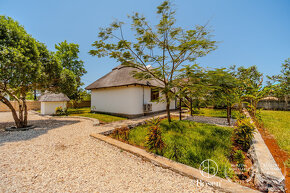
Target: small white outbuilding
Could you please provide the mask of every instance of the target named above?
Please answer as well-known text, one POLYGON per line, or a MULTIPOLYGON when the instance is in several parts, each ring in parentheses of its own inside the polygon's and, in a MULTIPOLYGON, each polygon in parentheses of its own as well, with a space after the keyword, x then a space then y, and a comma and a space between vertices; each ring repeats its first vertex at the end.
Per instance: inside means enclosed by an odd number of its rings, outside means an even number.
MULTIPOLYGON (((134 71, 138 71, 137 69, 123 65, 119 65, 107 74, 86 87, 87 90, 91 90, 91 111, 97 112, 132 118, 159 112, 165 111, 166 109, 165 96, 161 93, 160 88, 164 88, 163 83, 156 79, 145 80, 141 80, 137 79, 133 76, 134 71)), ((172 100, 170 104, 170 109, 176 109, 176 100, 172 100)))
POLYGON ((64 94, 62 93, 57 93, 45 92, 44 94, 40 96, 39 100, 41 103, 41 114, 44 115, 51 115, 56 113, 56 108, 58 107, 62 107, 62 109, 66 109, 67 107, 67 102, 71 100, 64 94))

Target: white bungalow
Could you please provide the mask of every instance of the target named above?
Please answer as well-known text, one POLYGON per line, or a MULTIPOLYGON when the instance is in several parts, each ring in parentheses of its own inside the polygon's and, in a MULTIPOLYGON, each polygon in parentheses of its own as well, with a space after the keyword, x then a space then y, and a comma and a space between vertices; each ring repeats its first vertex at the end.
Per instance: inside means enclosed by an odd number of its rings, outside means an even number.
POLYGON ((64 94, 62 93, 57 93, 45 92, 44 94, 40 96, 39 100, 41 103, 41 114, 44 115, 51 115, 56 113, 56 108, 58 107, 62 107, 62 109, 66 109, 67 107, 67 102, 71 100, 64 94))
MULTIPOLYGON (((160 112, 166 110, 166 102, 153 102, 160 97, 164 98, 158 90, 157 88, 162 87, 162 83, 156 80, 137 80, 132 76, 132 72, 137 70, 127 66, 119 65, 107 74, 86 87, 87 90, 91 90, 91 110, 95 112, 105 113, 110 114, 122 116, 130 118, 137 117, 152 113, 160 112)), ((172 101, 169 109, 176 109, 176 101, 172 101)))

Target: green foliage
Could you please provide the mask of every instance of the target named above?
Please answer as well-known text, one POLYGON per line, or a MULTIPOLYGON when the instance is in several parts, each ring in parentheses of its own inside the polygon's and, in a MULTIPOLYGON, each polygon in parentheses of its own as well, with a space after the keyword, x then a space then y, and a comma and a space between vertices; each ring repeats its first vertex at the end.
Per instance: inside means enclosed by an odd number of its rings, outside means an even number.
POLYGON ((55 45, 55 49, 57 50, 55 53, 55 57, 59 60, 61 65, 63 69, 61 73, 60 80, 58 84, 60 91, 67 95, 70 99, 75 100, 81 100, 81 96, 83 91, 84 90, 79 87, 83 85, 81 81, 81 77, 87 72, 84 68, 83 60, 79 60, 79 44, 69 43, 65 40, 65 41, 55 45))
POLYGON ((245 157, 242 150, 238 150, 233 154, 233 158, 234 160, 237 164, 237 165, 241 172, 243 172, 245 169, 245 157))
MULTIPOLYGON (((228 159, 230 155, 232 143, 231 138, 233 131, 233 129, 229 127, 220 127, 213 125, 192 122, 190 121, 173 121, 169 124, 167 120, 162 120, 160 124, 162 132, 162 138, 165 144, 165 148, 163 150, 163 156, 193 167, 199 168, 201 162, 207 159, 212 159, 217 163, 219 167, 219 171, 217 175, 221 177, 225 177, 225 169, 228 173, 228 177, 232 177, 233 173, 231 169, 231 165, 228 159)), ((143 125, 134 128, 130 130, 129 139, 129 143, 139 146, 145 147, 146 141, 146 137, 148 133, 148 125, 143 125)))
POLYGON ((89 107, 84 107, 86 108, 79 108, 75 109, 71 108, 68 109, 68 116, 80 116, 92 118, 98 119, 101 123, 108 123, 118 121, 125 120, 126 118, 119 117, 111 115, 102 114, 98 113, 93 113, 89 112, 91 111, 89 107))
POLYGON ((254 136, 255 128, 256 127, 252 124, 250 119, 243 119, 238 121, 237 120, 236 126, 234 132, 235 133, 234 138, 236 143, 240 145, 243 150, 246 151, 250 148, 251 143, 254 136))
POLYGON ((281 72, 279 75, 271 76, 267 76, 270 80, 272 82, 267 82, 271 85, 273 85, 273 95, 279 98, 283 98, 288 104, 288 100, 290 93, 290 58, 289 58, 285 60, 285 61, 282 65, 281 72))
POLYGON ((178 95, 180 99, 181 97, 185 106, 190 110, 192 114, 196 114, 198 113, 198 109, 205 103, 205 98, 211 88, 208 85, 208 83, 206 73, 204 69, 200 67, 196 64, 193 65, 184 65, 179 71, 180 73, 178 77, 174 82, 174 83, 178 89, 177 93, 175 94, 178 95))
POLYGON ((160 122, 159 118, 155 119, 151 119, 148 125, 149 126, 148 131, 148 135, 147 133, 145 145, 148 150, 155 153, 160 154, 162 154, 163 149, 165 145, 164 144, 162 137, 162 132, 160 126, 160 122))
POLYGON ((259 72, 256 66, 252 66, 248 68, 242 67, 237 68, 237 70, 234 65, 232 68, 231 66, 232 73, 237 79, 239 84, 238 85, 237 93, 239 101, 238 103, 239 105, 240 111, 241 109, 242 103, 245 102, 248 104, 248 110, 252 117, 255 119, 258 102, 263 98, 270 94, 272 91, 272 87, 270 86, 263 86, 263 74, 259 72))
POLYGON ((173 132, 172 135, 169 136, 166 141, 166 150, 164 156, 168 158, 182 163, 186 163, 186 157, 184 156, 185 154, 186 156, 188 147, 186 147, 187 142, 183 135, 182 134, 173 132))
POLYGON ((210 31, 204 26, 196 26, 187 30, 176 26, 175 11, 172 7, 170 1, 164 1, 161 5, 157 7, 157 14, 159 18, 159 21, 157 25, 151 25, 147 22, 146 18, 138 13, 128 16, 131 21, 131 28, 133 31, 136 38, 132 41, 125 39, 123 31, 124 22, 114 21, 109 27, 101 29, 99 33, 99 40, 96 41, 91 45, 95 48, 89 52, 91 55, 99 57, 110 57, 115 59, 123 65, 135 68, 134 77, 138 79, 154 79, 163 83, 164 88, 161 88, 161 92, 165 97, 165 101, 167 105, 168 121, 171 122, 169 105, 171 101, 176 95, 171 91, 175 87, 174 82, 178 74, 178 69, 182 67, 184 63, 194 61, 198 58, 206 55, 210 52, 216 49, 216 42, 212 40, 210 31))
POLYGON ((35 89, 46 88, 52 86, 54 82, 53 80, 59 78, 58 73, 61 69, 61 67, 51 52, 48 51, 45 45, 39 42, 26 32, 23 26, 22 26, 16 21, 9 17, 4 16, 0 16, 0 90, 0 101, 7 105, 11 110, 17 127, 23 127, 27 126, 27 118, 28 116, 26 102, 26 93, 35 89), (17 114, 14 108, 6 97, 7 95, 18 102, 19 113, 17 114))

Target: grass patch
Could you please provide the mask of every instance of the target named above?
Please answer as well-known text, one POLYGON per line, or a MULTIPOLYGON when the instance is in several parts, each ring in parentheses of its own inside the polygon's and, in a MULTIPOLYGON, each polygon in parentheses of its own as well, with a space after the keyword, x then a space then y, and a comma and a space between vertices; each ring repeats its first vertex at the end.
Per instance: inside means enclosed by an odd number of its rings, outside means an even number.
MULTIPOLYGON (((231 151, 232 144, 231 137, 233 132, 233 128, 225 127, 221 127, 213 125, 188 121, 180 121, 174 120, 170 125, 167 120, 162 120, 160 125, 162 130, 162 137, 165 144, 165 148, 162 153, 163 156, 168 158, 182 163, 193 167, 198 168, 202 162, 207 159, 211 159, 215 161, 218 165, 219 169, 217 175, 221 177, 225 177, 224 171, 226 170, 229 172, 228 176, 230 177, 234 176, 232 170, 230 170, 231 166, 229 159, 231 151)), ((130 130, 128 142, 131 144, 144 147, 145 143, 146 136, 148 132, 148 125, 143 125, 134 128, 130 130)), ((211 170, 210 173, 214 173, 211 170)))
MULTIPOLYGON (((226 109, 212 109, 206 108, 202 108, 195 114, 193 115, 197 116, 201 116, 214 117, 223 118, 227 118, 227 113, 226 109)), ((237 116, 238 111, 233 109, 232 112, 232 118, 234 118, 234 120, 237 116)))
POLYGON ((98 119, 101 122, 107 123, 116 121, 125 120, 126 118, 119 117, 111 115, 102 114, 98 113, 93 113, 89 112, 91 111, 89 107, 84 107, 86 108, 75 108, 77 109, 69 108, 68 111, 68 116, 80 116, 92 118, 98 119))
MULTIPOLYGON (((289 154, 290 154, 290 128, 289 130, 290 122, 290 112, 288 111, 278 111, 262 110, 261 113, 262 123, 263 121, 264 126, 267 130, 267 131, 273 135, 277 142, 280 148, 284 150, 289 154)), ((290 169, 290 157, 286 163, 286 164, 290 169)))

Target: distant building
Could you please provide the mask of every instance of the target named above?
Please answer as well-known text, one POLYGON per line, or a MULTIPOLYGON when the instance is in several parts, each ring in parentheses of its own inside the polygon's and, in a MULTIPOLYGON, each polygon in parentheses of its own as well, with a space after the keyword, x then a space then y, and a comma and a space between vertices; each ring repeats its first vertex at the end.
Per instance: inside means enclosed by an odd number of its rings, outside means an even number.
POLYGON ((58 107, 62 107, 62 109, 68 108, 67 107, 67 102, 71 100, 64 94, 62 93, 56 93, 46 92, 38 98, 41 103, 41 114, 44 115, 48 115, 55 114, 56 112, 56 108, 58 107))

